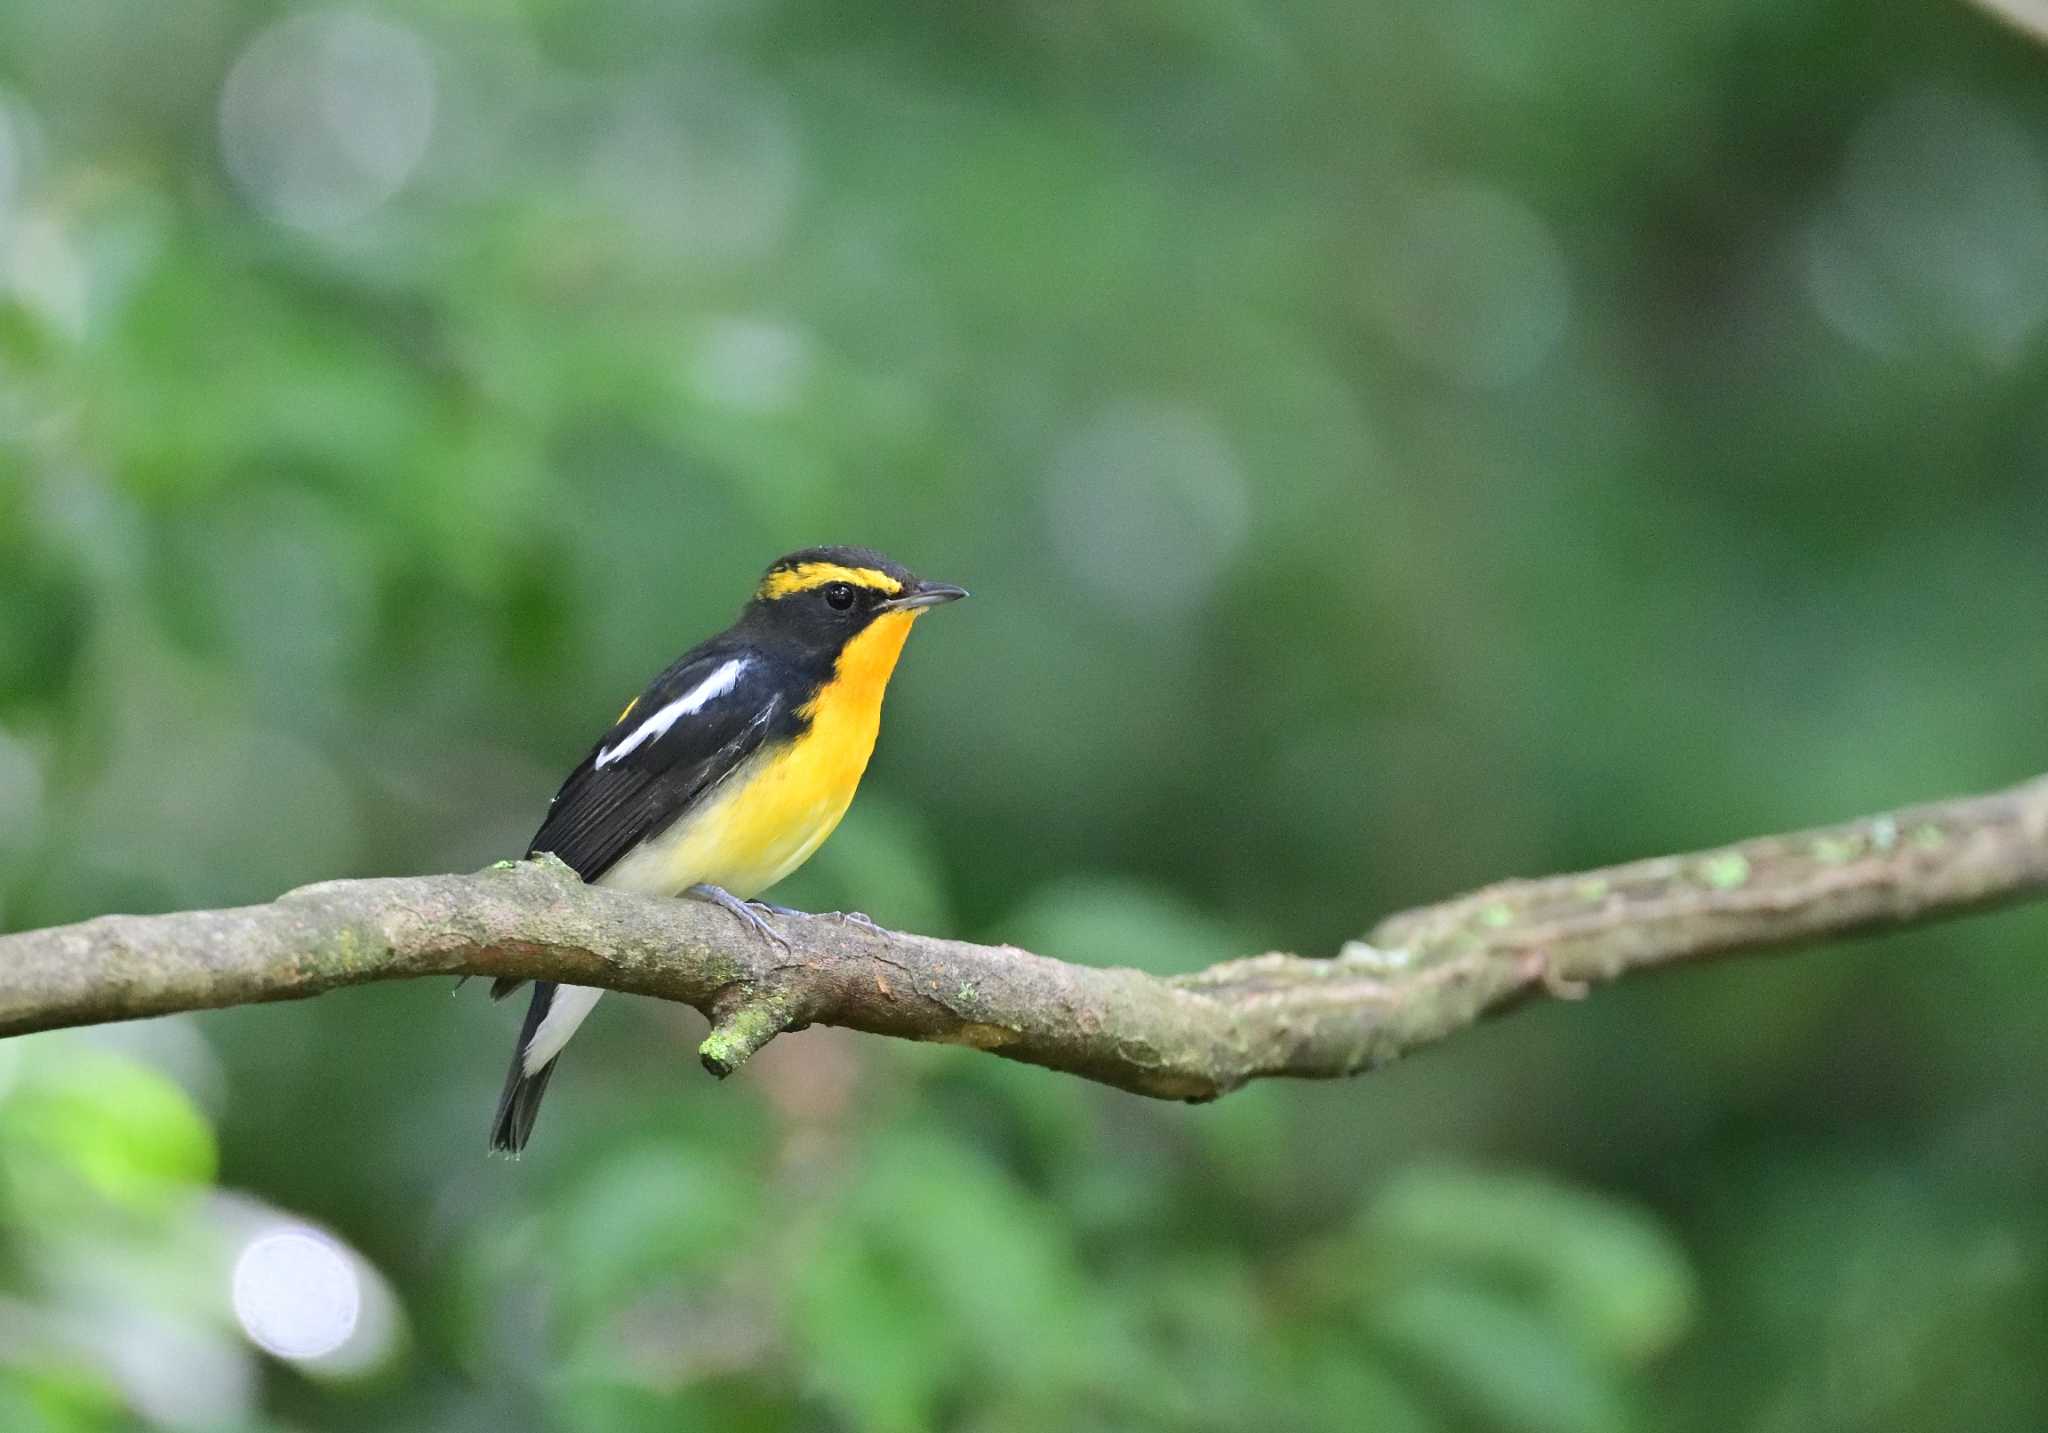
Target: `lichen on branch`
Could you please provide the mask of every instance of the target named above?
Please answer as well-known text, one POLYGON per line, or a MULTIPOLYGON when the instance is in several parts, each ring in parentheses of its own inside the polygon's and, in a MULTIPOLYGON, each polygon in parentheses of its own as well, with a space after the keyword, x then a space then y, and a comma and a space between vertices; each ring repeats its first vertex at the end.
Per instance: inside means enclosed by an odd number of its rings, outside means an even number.
POLYGON ((1848 823, 1580 873, 1504 883, 1391 917, 1330 959, 1266 953, 1169 978, 1065 962, 1020 950, 874 930, 825 916, 781 919, 787 947, 767 941, 707 903, 653 899, 587 886, 551 857, 471 874, 326 882, 244 909, 103 918, 0 937, 0 1035, 301 997, 372 981, 435 975, 544 978, 684 1001, 713 1022, 699 1053, 708 1070, 723 1077, 783 1031, 821 1022, 897 1038, 961 1044, 1160 1098, 1210 1100, 1258 1077, 1341 1077, 1377 1067, 1531 997, 1574 997, 1634 971, 1903 925, 2048 892, 2048 776, 2001 792, 1891 812, 1848 823))

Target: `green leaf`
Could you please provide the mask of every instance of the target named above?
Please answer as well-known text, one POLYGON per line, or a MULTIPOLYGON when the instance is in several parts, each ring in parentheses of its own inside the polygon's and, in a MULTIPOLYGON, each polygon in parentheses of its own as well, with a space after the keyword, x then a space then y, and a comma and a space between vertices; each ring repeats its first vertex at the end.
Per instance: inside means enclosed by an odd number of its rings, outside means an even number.
POLYGON ((629 1148, 605 1160, 569 1188, 554 1212, 545 1246, 569 1320, 579 1326, 588 1325, 647 1291, 704 1279, 727 1262, 750 1228, 754 1183, 716 1153, 664 1145, 629 1148))
POLYGON ((1430 1433, 1442 1425, 1381 1357, 1361 1351, 1355 1338, 1341 1338, 1317 1331, 1305 1333, 1304 1346, 1292 1363, 1288 1385, 1288 1401, 1297 1411, 1291 1425, 1345 1433, 1368 1428, 1374 1433, 1430 1433))
POLYGON ((921 1135, 893 1134, 867 1152, 867 1176, 822 1226, 801 1268, 793 1298, 797 1330, 810 1352, 820 1390, 867 1429, 925 1428, 944 1398, 972 1396, 981 1403, 1017 1398, 1050 1405, 1111 1387, 1126 1341, 1102 1314, 1055 1219, 992 1166, 952 1144, 921 1135))
POLYGON ((60 1059, 32 1064, 12 1097, 0 1106, 0 1159, 26 1210, 55 1215, 73 1206, 80 1189, 140 1213, 160 1210, 191 1189, 212 1182, 218 1165, 213 1133, 205 1117, 176 1083, 146 1066, 115 1055, 67 1044, 60 1059))
POLYGON ((10 1362, 0 1365, 0 1427, 11 1433, 115 1433, 133 1426, 115 1390, 97 1374, 59 1364, 24 1365, 10 1362))
POLYGON ((0 299, 0 376, 11 370, 17 373, 30 373, 42 368, 50 362, 55 350, 55 337, 41 320, 24 305, 14 299, 0 299))
POLYGON ((1370 1322, 1382 1346, 1406 1360, 1418 1376, 1454 1406, 1507 1433, 1620 1433, 1635 1426, 1617 1384, 1561 1329, 1513 1299, 1449 1277, 1413 1284, 1381 1301, 1370 1322))
POLYGON ((1697 1312, 1697 1288, 1685 1251, 1646 1211, 1618 1200, 1569 1187, 1538 1176, 1424 1167, 1411 1169, 1391 1181, 1366 1210, 1363 1226, 1368 1238, 1403 1258, 1427 1265, 1442 1264, 1493 1279, 1534 1299, 1595 1356, 1627 1363, 1643 1361, 1670 1348, 1688 1330, 1697 1312))

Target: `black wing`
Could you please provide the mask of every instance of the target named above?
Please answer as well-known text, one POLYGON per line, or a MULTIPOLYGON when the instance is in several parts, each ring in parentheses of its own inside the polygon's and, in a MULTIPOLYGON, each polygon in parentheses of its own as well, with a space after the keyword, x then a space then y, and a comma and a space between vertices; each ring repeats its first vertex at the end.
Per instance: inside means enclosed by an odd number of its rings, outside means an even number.
MULTIPOLYGON (((643 840, 664 830, 715 784, 772 739, 792 733, 797 719, 784 698, 770 659, 712 641, 686 654, 654 680, 564 781, 527 853, 552 852, 587 882, 594 881, 643 840), (727 667, 739 663, 726 682, 727 667)), ((491 998, 503 1000, 526 982, 503 976, 492 983, 491 998)))
MULTIPOLYGON (((527 853, 552 852, 588 882, 599 878, 625 854, 678 819, 713 786, 773 738, 792 733, 797 722, 770 659, 717 638, 683 656, 652 683, 563 783, 527 853)), ((529 1074, 523 1052, 553 1003, 554 982, 537 983, 492 1124, 491 1148, 516 1152, 526 1144, 555 1061, 529 1074)), ((524 982, 502 977, 492 983, 492 998, 502 999, 524 982)))
POLYGON ((587 881, 594 881, 643 840, 667 827, 709 789, 778 733, 788 715, 769 661, 762 655, 711 645, 691 652, 658 677, 566 779, 530 845, 529 855, 551 851, 587 881))

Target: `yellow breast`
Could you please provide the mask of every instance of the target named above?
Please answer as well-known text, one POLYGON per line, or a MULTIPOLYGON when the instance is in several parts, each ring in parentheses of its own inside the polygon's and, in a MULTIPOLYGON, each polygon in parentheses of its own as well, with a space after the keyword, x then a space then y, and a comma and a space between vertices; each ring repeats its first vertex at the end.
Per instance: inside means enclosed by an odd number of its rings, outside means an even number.
POLYGON ((673 895, 701 882, 719 885, 745 899, 760 894, 797 869, 836 828, 851 803, 875 745, 884 693, 917 612, 888 613, 874 621, 842 650, 833 677, 801 712, 810 719, 808 728, 798 739, 763 750, 738 768, 667 831, 623 858, 600 883, 653 894, 673 895))

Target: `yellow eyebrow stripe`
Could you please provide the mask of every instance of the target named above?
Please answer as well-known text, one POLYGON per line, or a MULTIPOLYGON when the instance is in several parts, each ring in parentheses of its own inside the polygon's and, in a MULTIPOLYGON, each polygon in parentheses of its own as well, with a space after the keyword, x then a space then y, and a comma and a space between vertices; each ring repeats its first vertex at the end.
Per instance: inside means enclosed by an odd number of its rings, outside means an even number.
POLYGON ((640 697, 636 695, 626 706, 616 720, 615 724, 624 722, 637 707, 640 697))
POLYGON ((776 569, 764 579, 756 595, 763 599, 772 600, 800 592, 812 590, 832 582, 843 582, 880 591, 891 596, 900 595, 904 588, 899 581, 879 569, 859 568, 824 562, 811 562, 789 569, 776 569))

